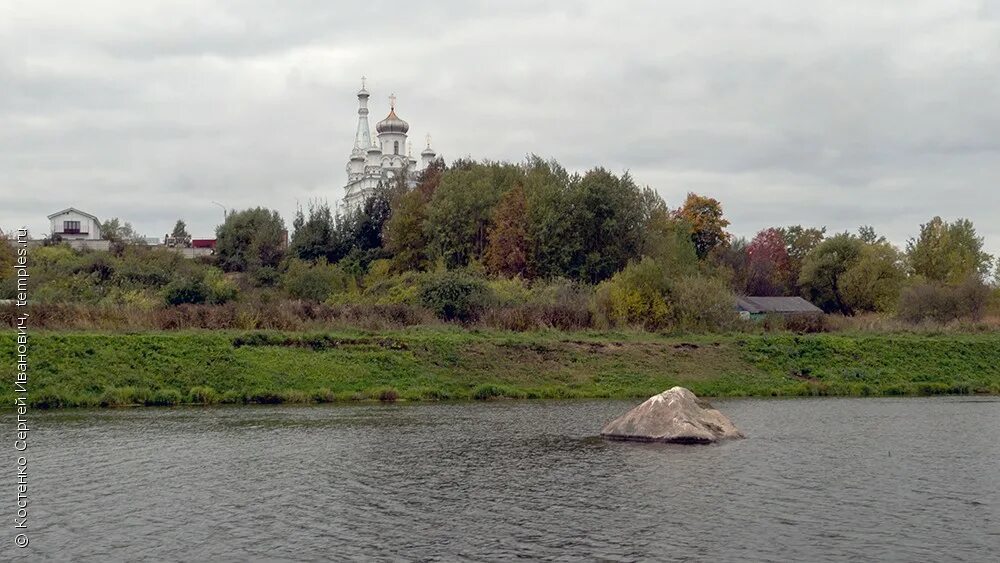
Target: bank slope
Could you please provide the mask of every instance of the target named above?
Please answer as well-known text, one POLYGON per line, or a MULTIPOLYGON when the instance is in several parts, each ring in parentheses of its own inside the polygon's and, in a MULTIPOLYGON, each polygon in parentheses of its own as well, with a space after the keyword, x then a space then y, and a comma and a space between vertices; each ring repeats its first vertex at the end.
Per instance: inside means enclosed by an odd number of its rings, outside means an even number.
MULTIPOLYGON (((640 333, 512 333, 419 328, 377 333, 343 331, 320 334, 222 331, 125 333, 73 332, 34 332, 30 338, 29 402, 37 407, 164 405, 187 403, 253 403, 496 398, 647 397, 679 384, 702 396, 887 395, 1000 392, 1000 334, 962 335, 726 335, 662 336, 640 333)), ((13 339, 3 339, 0 349, 6 379, 13 382, 15 352, 13 339)), ((13 389, 5 385, 2 400, 12 405, 13 389)))

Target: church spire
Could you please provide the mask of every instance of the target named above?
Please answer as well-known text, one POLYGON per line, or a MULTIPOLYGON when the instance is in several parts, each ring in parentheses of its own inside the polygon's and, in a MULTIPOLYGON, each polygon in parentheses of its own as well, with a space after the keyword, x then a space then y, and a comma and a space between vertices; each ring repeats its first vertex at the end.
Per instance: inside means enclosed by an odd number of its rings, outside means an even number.
POLYGON ((366 77, 362 75, 362 86, 357 95, 359 102, 358 117, 358 123, 355 141, 352 153, 359 153, 363 154, 368 148, 372 146, 372 141, 367 118, 369 111, 367 106, 369 95, 365 85, 366 77))

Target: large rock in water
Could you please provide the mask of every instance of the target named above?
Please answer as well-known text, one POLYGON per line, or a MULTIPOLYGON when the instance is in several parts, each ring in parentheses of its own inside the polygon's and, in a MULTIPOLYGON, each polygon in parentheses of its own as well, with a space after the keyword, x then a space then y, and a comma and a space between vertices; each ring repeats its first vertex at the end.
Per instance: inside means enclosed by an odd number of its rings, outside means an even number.
POLYGON ((655 395, 622 416, 610 422, 603 428, 601 435, 607 439, 692 444, 714 443, 719 440, 744 437, 729 418, 714 408, 706 401, 699 399, 688 389, 681 387, 674 387, 662 393, 655 395))

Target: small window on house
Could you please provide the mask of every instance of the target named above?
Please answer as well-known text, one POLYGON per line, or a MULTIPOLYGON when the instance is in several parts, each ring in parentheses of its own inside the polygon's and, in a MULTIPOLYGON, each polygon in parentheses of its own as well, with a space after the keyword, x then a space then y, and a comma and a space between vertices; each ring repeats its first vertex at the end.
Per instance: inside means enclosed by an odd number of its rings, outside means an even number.
POLYGON ((398 141, 394 141, 394 154, 397 155, 399 154, 399 143, 398 141))
POLYGON ((64 233, 72 234, 76 234, 80 232, 80 221, 64 221, 64 230, 63 228, 64 233))

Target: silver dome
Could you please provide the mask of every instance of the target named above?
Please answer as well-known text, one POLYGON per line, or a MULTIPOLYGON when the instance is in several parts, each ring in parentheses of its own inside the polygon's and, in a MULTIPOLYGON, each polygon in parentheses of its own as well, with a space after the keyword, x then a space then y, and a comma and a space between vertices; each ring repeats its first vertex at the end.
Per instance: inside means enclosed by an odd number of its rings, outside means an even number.
POLYGON ((392 109, 387 117, 383 120, 377 123, 376 127, 377 133, 402 133, 404 134, 408 132, 409 126, 407 122, 399 118, 395 113, 394 109, 392 109))

